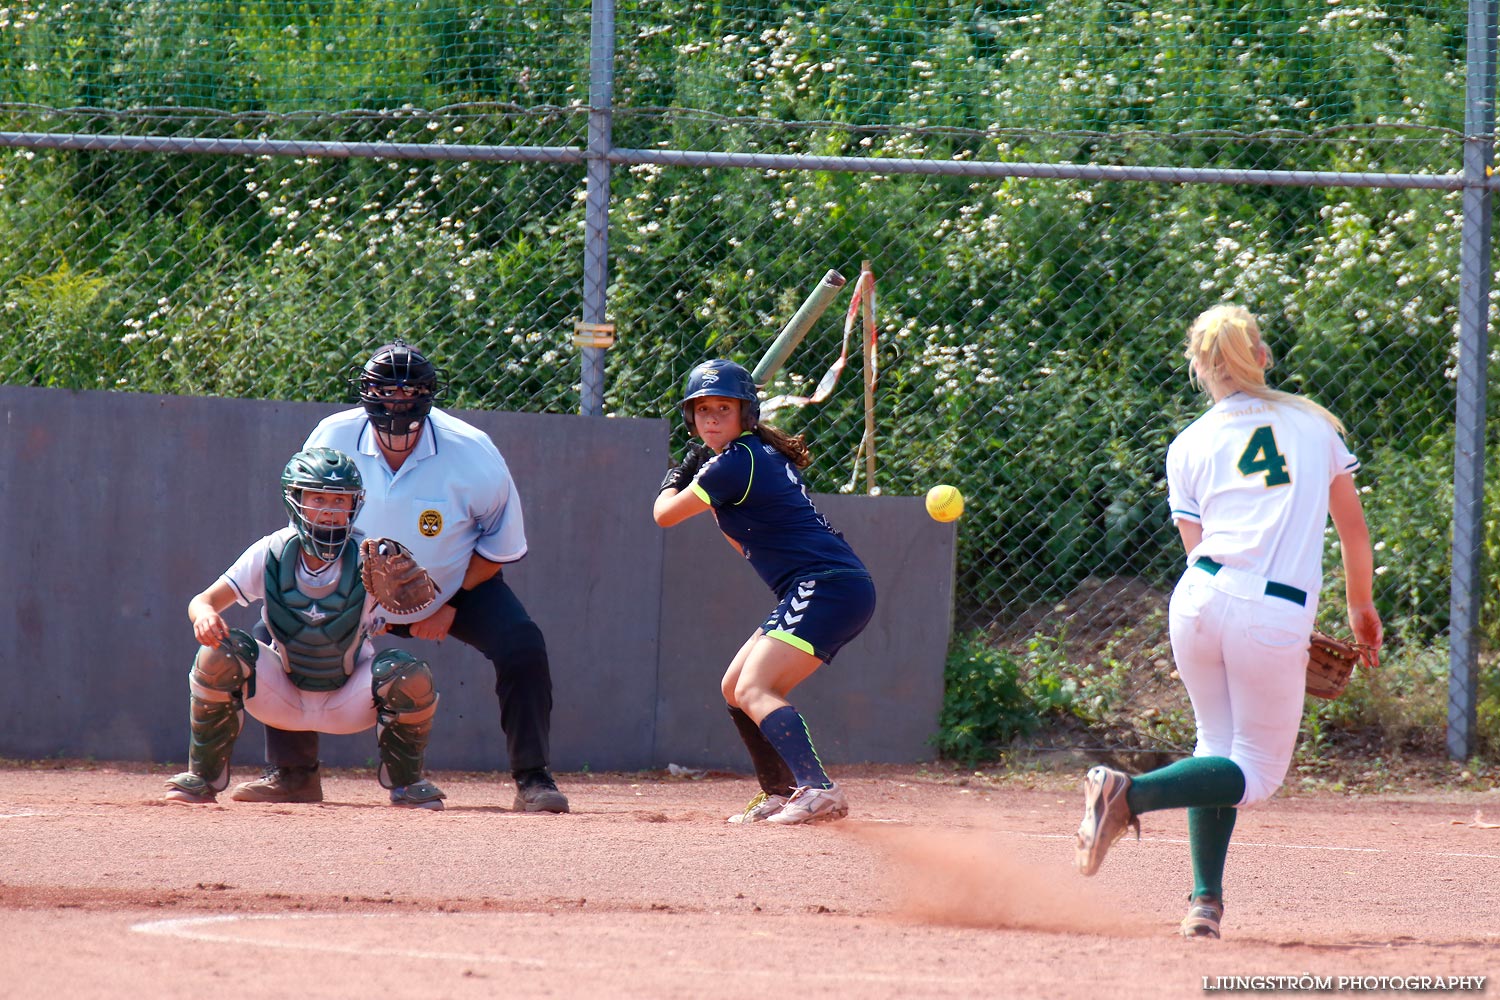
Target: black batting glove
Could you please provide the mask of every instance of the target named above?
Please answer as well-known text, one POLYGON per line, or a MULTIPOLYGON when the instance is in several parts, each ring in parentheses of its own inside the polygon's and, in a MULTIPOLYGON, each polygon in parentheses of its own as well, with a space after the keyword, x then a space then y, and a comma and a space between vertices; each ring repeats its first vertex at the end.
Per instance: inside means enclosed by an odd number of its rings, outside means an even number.
POLYGON ((672 466, 667 472, 661 484, 659 492, 664 492, 670 489, 679 491, 692 481, 690 476, 684 476, 682 466, 672 466))
POLYGON ((660 491, 663 492, 669 489, 682 490, 688 487, 695 478, 705 462, 714 455, 712 449, 696 441, 689 443, 683 462, 669 469, 661 484, 660 491))
POLYGON ((688 445, 686 456, 683 463, 683 467, 689 469, 694 478, 701 469, 715 454, 710 447, 698 440, 691 440, 688 445))

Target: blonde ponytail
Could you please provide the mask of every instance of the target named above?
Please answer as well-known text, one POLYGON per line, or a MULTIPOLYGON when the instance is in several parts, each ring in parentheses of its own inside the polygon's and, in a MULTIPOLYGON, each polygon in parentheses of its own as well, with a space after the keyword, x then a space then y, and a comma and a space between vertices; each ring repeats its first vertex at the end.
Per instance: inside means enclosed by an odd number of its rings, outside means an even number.
POLYGON ((1267 387, 1264 375, 1274 361, 1265 345, 1253 315, 1241 306, 1225 303, 1210 308, 1197 317, 1189 329, 1185 357, 1192 362, 1190 378, 1208 391, 1218 387, 1225 395, 1238 392, 1272 402, 1285 402, 1322 417, 1341 435, 1346 431, 1342 422, 1324 407, 1304 397, 1267 387))

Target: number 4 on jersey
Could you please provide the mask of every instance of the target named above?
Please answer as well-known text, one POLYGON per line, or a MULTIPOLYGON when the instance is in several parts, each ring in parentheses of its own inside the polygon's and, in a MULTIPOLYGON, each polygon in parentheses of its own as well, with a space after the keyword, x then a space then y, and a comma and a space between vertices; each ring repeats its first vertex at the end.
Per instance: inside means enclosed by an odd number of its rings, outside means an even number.
POLYGON ((1237 467, 1241 474, 1247 476, 1264 475, 1266 487, 1286 485, 1292 481, 1287 469, 1287 462, 1278 448, 1273 429, 1268 425, 1259 427, 1252 433, 1247 444, 1238 461, 1237 467))

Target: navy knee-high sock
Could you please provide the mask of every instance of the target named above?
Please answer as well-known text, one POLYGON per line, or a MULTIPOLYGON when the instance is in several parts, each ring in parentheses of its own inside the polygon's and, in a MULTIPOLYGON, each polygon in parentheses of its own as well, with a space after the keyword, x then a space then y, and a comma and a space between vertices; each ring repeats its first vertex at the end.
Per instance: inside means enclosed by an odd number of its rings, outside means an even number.
POLYGON ((731 706, 728 711, 749 753, 753 767, 762 791, 769 795, 790 796, 796 785, 795 777, 779 753, 752 719, 743 710, 731 706))
POLYGON ((798 787, 829 788, 832 784, 821 764, 804 720, 794 707, 788 705, 777 709, 765 716, 760 723, 760 730, 790 768, 798 787))

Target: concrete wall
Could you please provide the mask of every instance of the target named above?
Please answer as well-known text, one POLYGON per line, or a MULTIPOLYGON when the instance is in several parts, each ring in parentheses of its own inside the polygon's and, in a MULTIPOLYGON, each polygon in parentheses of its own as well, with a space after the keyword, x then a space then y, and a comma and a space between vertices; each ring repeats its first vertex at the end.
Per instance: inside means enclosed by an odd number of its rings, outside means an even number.
MULTIPOLYGON (((195 648, 185 606, 259 536, 285 523, 278 482, 280 470, 317 420, 340 407, 322 404, 190 398, 0 386, 0 535, 11 544, 11 561, 0 573, 0 755, 23 758, 62 756, 182 762, 187 741, 187 673, 195 648)), ((773 597, 704 517, 664 533, 648 514, 668 454, 667 421, 458 411, 494 438, 516 478, 525 507, 530 554, 505 575, 547 636, 554 674, 553 762, 556 769, 638 769, 680 765, 747 768, 718 692, 718 679, 733 653, 769 611, 773 597), (731 588, 706 603, 699 580, 721 576, 731 588)), ((797 691, 825 762, 923 759, 937 719, 951 616, 955 532, 924 517, 919 498, 828 496, 816 500, 869 564, 881 595, 876 617, 864 634, 797 691)), ((436 769, 508 770, 489 662, 462 644, 393 640, 433 662, 443 695, 428 761, 436 769)), ((366 764, 375 757, 373 733, 323 738, 323 758, 331 764, 366 764)), ((249 719, 234 758, 242 770, 261 761, 261 728, 249 719)), ((235 607, 225 616, 247 628, 259 612, 235 607)))

